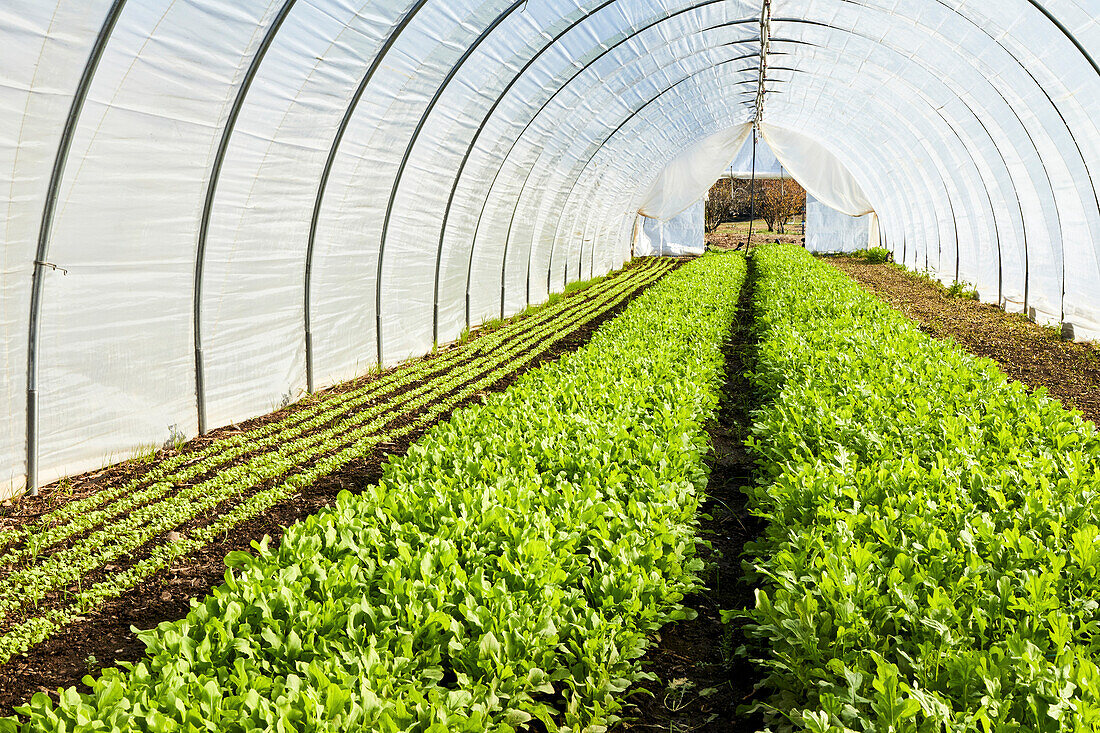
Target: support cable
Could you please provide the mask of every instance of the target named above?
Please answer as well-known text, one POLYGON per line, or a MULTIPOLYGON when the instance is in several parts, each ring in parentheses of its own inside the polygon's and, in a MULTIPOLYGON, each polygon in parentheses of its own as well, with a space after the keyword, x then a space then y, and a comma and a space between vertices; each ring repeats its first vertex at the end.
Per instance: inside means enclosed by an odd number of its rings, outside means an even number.
MULTIPOLYGON (((752 131, 752 159, 750 185, 750 224, 747 239, 745 245, 746 252, 750 250, 751 239, 753 231, 753 227, 756 215, 755 208, 756 165, 757 129, 756 131, 755 122, 752 131)), ((736 248, 739 249, 740 245, 736 248)))
POLYGON ((760 18, 760 44, 758 85, 754 107, 754 118, 752 124, 752 169, 750 181, 750 222, 748 236, 745 245, 746 253, 750 248, 756 214, 755 200, 756 188, 756 150, 758 142, 758 134, 763 114, 765 93, 766 93, 767 63, 770 44, 771 0, 762 0, 762 6, 760 18))

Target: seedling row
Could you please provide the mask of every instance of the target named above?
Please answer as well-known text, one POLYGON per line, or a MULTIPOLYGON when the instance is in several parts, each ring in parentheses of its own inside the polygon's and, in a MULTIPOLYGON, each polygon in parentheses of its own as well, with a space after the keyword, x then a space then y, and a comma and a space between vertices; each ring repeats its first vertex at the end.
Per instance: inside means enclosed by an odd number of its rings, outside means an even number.
MULTIPOLYGON (((522 375, 508 390, 467 406, 433 427, 404 455, 387 462, 381 482, 359 494, 342 493, 333 506, 288 529, 277 549, 257 544, 255 554, 234 553, 227 559, 233 574, 185 619, 142 634, 149 653, 139 664, 104 670, 87 695, 69 688, 57 703, 38 693, 7 728, 27 730, 334 730, 505 731, 538 719, 548 729, 601 729, 617 718, 623 691, 641 675, 637 660, 660 625, 688 614, 679 603, 696 585, 695 514, 705 481, 706 423, 716 408, 722 373, 721 350, 736 307, 726 296, 738 290, 745 273, 744 258, 732 255, 697 259, 651 288, 580 350, 522 375)), ((512 359, 463 383, 449 398, 456 405, 511 367, 512 359)), ((326 455, 296 478, 331 468, 362 447, 355 444, 326 455)))
POLYGON ((55 511, 37 523, 7 534, 7 548, 0 560, 10 571, 0 582, 0 662, 49 636, 54 631, 188 554, 225 535, 230 529, 285 500, 310 484, 382 445, 421 430, 473 395, 521 369, 551 345, 621 302, 630 293, 662 276, 673 265, 656 261, 618 274, 593 285, 581 297, 567 298, 430 360, 410 363, 361 386, 321 397, 277 420, 190 453, 175 456, 133 481, 55 511), (65 601, 48 606, 47 596, 67 591, 65 601), (136 561, 113 573, 101 570, 110 563, 122 565, 136 557, 136 561), (98 571, 101 578, 85 587, 82 579, 98 571), (169 543, 167 532, 187 527, 186 531, 169 543), (193 526, 187 525, 213 513, 214 518, 193 526))
POLYGON ((1094 427, 1039 390, 1034 392, 1006 378, 992 361, 968 355, 951 341, 937 341, 825 263, 787 246, 758 249, 755 316, 761 336, 759 361, 752 375, 764 406, 756 413, 752 444, 762 477, 752 494, 754 509, 770 523, 751 564, 763 587, 749 616, 767 671, 772 729, 818 732, 1082 731, 1100 728, 1100 544, 1100 439, 1094 427))

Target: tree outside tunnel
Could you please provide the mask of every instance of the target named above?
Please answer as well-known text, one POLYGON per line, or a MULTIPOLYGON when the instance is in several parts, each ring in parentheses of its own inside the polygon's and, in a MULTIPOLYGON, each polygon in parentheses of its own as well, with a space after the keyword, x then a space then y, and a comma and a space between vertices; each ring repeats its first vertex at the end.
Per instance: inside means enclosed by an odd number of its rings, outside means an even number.
POLYGON ((786 233, 786 225, 794 217, 805 212, 806 204, 806 191, 798 182, 790 178, 762 181, 758 183, 757 202, 757 213, 767 224, 769 232, 786 233))
MULTIPOLYGON (((806 191, 798 182, 790 178, 775 180, 759 180, 755 182, 755 212, 758 219, 763 219, 769 231, 786 234, 786 225, 794 218, 805 213, 806 201, 806 191)), ((721 224, 747 220, 753 214, 752 190, 753 184, 749 180, 724 178, 716 182, 708 193, 705 210, 705 230, 709 233, 715 231, 721 224)))

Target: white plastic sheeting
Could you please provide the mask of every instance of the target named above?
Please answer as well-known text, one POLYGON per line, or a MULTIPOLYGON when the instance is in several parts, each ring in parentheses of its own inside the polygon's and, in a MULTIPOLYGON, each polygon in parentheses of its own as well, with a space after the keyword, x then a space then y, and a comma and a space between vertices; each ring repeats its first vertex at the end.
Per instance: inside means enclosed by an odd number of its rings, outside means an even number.
POLYGON ((724 176, 735 179, 751 179, 754 174, 757 179, 764 179, 771 180, 791 177, 790 173, 786 171, 764 139, 757 135, 755 139, 750 134, 727 168, 723 172, 724 176))
POLYGON ((733 152, 742 148, 752 129, 751 124, 742 124, 719 132, 704 139, 681 154, 664 169, 650 188, 639 210, 641 216, 667 221, 699 202, 701 197, 727 168, 727 162, 733 152))
MULTIPOLYGON (((0 318, 4 379, 0 387, 0 482, 18 489, 25 478, 29 423, 43 482, 197 430, 201 405, 208 428, 250 417, 317 387, 426 350, 484 319, 513 313, 573 280, 605 272, 629 258, 637 213, 671 162, 713 136, 733 135, 753 118, 760 55, 759 1, 711 0, 10 0, 0 8, 0 169, 7 185, 0 318), (30 375, 38 376, 37 403, 28 392, 30 375), (36 404, 41 420, 28 420, 27 406, 36 404)), ((785 165, 821 199, 857 210, 854 182, 878 216, 883 240, 905 264, 976 284, 981 297, 1014 309, 1034 308, 1041 320, 1070 322, 1078 336, 1100 337, 1100 129, 1100 9, 1094 0, 773 0, 764 130, 785 165), (781 142, 786 130, 831 155, 852 180, 818 179, 805 147, 781 142)), ((674 191, 685 205, 702 194, 674 191)))
POLYGON ((633 254, 640 257, 702 255, 705 251, 705 201, 699 200, 678 215, 666 221, 639 215, 635 235, 633 254))
POLYGON ((874 207, 853 175, 842 162, 819 142, 809 137, 787 129, 762 123, 761 132, 769 147, 785 169, 814 197, 831 208, 852 217, 868 215, 874 211, 874 207))
POLYGON ((807 250, 816 253, 836 253, 851 252, 878 245, 871 243, 873 214, 857 217, 840 212, 821 202, 811 196, 807 196, 805 231, 805 245, 807 250))

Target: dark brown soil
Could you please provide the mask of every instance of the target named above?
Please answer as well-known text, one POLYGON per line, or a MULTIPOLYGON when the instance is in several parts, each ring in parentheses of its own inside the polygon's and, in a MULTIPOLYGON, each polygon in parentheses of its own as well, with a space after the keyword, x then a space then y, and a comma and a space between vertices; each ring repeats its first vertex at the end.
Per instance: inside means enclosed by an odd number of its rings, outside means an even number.
MULTIPOLYGON (((378 481, 388 457, 402 454, 431 426, 426 426, 394 443, 384 444, 368 458, 332 474, 261 515, 234 528, 221 542, 208 545, 72 624, 0 668, 0 715, 8 715, 38 690, 56 695, 57 688, 80 685, 83 676, 121 661, 137 661, 144 655, 144 647, 131 628, 148 629, 162 622, 182 619, 189 611, 191 599, 201 598, 224 581, 224 556, 234 550, 251 550, 251 545, 268 535, 276 547, 284 528, 333 503, 340 490, 358 491, 378 481)), ((131 461, 48 486, 39 498, 20 500, 8 509, 10 521, 28 521, 72 500, 140 475, 156 464, 131 461)), ((503 391, 523 373, 584 346, 600 326, 617 315, 648 286, 642 286, 617 305, 549 347, 535 347, 542 352, 524 368, 501 379, 483 392, 503 391)), ((286 416, 295 406, 239 425, 226 427, 179 447, 189 453, 211 442, 286 416)), ((587 297, 584 289, 565 297, 587 297)), ((455 409, 479 400, 479 393, 455 409)), ((334 392, 351 388, 348 384, 334 388, 334 392)), ((449 412, 436 422, 449 420, 449 412)), ((158 460, 171 453, 157 453, 158 460)))
POLYGON ((739 297, 739 311, 729 340, 724 347, 726 381, 717 419, 709 428, 712 450, 708 463, 710 472, 700 531, 710 546, 701 548, 700 556, 708 565, 703 577, 706 587, 684 601, 698 613, 696 619, 673 624, 662 630, 657 643, 643 658, 644 669, 657 679, 639 684, 631 693, 636 709, 627 713, 630 720, 619 727, 621 731, 661 731, 665 733, 713 732, 748 733, 763 728, 761 716, 739 713, 739 708, 752 704, 758 698, 757 685, 763 674, 737 649, 746 643, 737 623, 723 625, 720 611, 751 608, 755 605, 753 588, 745 582, 741 563, 745 543, 758 539, 763 531, 763 522, 749 514, 742 488, 753 480, 753 464, 744 447, 754 401, 752 389, 744 375, 754 359, 756 341, 752 329, 751 301, 754 276, 750 258, 750 275, 739 297))
POLYGON ((836 257, 827 260, 863 286, 919 324, 922 330, 937 338, 952 338, 971 353, 993 359, 1009 377, 1033 388, 1043 387, 1066 406, 1080 411, 1085 418, 1100 426, 1100 347, 1064 341, 1057 330, 1037 325, 1020 314, 1009 314, 994 306, 963 297, 951 296, 935 284, 892 264, 871 265, 857 259, 836 257))

